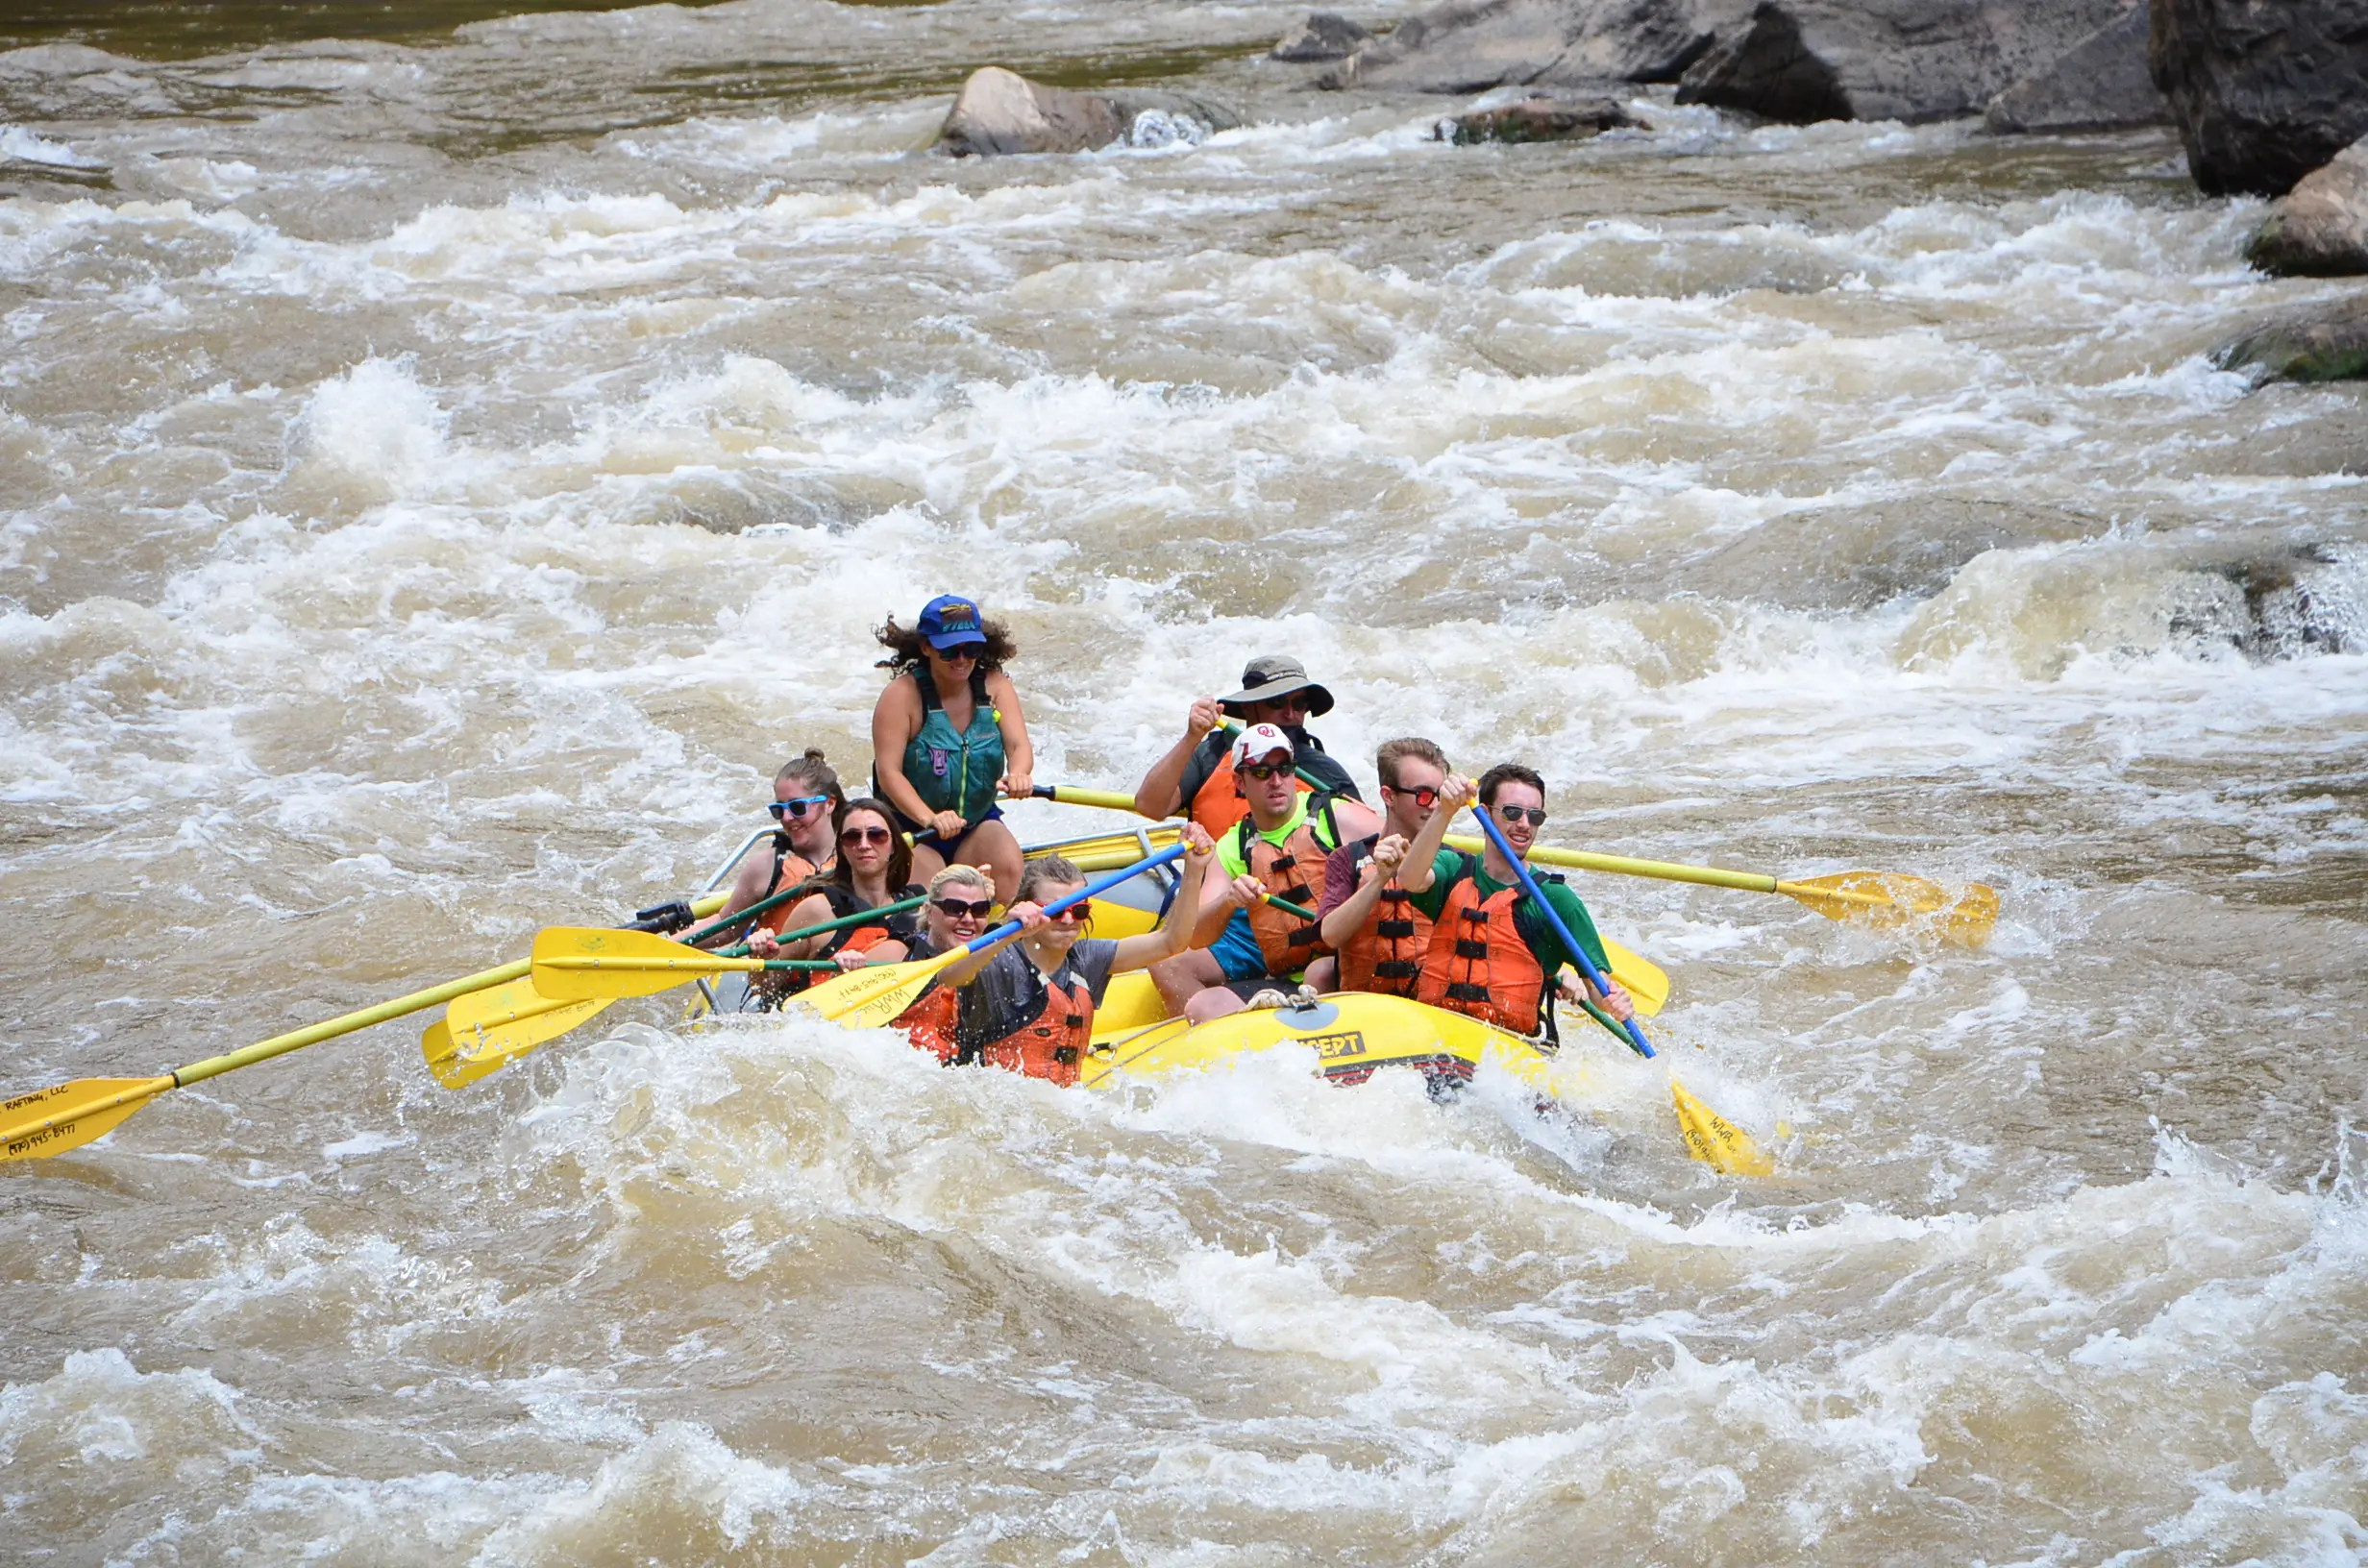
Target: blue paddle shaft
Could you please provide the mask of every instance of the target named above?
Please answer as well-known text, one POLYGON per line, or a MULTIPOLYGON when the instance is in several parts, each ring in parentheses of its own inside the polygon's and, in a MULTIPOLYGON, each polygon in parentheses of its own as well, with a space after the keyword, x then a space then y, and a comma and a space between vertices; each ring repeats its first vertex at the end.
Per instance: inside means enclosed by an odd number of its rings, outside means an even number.
MULTIPOLYGON (((1514 850, 1484 804, 1474 801, 1473 811, 1492 842, 1512 867, 1521 887, 1541 910, 1590 984, 1600 993, 1609 995, 1610 985, 1542 892, 1523 861, 1514 850)), ((1623 1022, 1624 1033, 1635 1050, 1647 1059, 1657 1054, 1633 1017, 1623 1022)))
MULTIPOLYGON (((1157 867, 1181 858, 1186 852, 1186 846, 1179 843, 1133 865, 1089 882, 1083 887, 1043 907, 1047 915, 1055 914, 1157 867)), ((1022 921, 1010 919, 965 943, 964 950, 974 954, 1023 930, 1022 921)))

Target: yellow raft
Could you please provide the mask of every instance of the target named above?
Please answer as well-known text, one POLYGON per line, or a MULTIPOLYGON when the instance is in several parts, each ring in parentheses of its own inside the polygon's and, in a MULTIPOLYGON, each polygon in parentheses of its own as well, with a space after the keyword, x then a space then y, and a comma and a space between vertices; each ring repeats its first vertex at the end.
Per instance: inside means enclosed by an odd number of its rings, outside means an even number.
MULTIPOLYGON (((1291 1045, 1314 1051, 1316 1070, 1327 1081, 1343 1085, 1364 1084, 1380 1067, 1413 1067, 1434 1086, 1468 1081, 1484 1063, 1493 1062, 1532 1087, 1566 1097, 1576 1086, 1569 1082, 1571 1067, 1537 1042, 1461 1015, 1402 998, 1369 992, 1338 992, 1325 995, 1314 1006, 1240 1012, 1198 1026, 1174 1017, 1127 1030, 1098 1035, 1079 1076, 1085 1087, 1111 1087, 1123 1079, 1145 1080, 1223 1066, 1246 1056, 1291 1045)), ((1112 1000, 1116 1000, 1122 984, 1132 976, 1112 982, 1112 1000)))

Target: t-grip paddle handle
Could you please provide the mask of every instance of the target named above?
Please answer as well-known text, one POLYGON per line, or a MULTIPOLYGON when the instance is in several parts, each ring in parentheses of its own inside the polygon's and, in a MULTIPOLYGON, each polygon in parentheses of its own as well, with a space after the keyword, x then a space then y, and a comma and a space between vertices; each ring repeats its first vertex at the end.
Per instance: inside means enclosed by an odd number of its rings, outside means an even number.
MULTIPOLYGON (((1512 866, 1522 889, 1541 910, 1590 984, 1599 993, 1609 995, 1609 981, 1588 955, 1545 897, 1522 860, 1514 850, 1485 806, 1475 801, 1472 810, 1492 842, 1512 866)), ((1622 1030, 1635 1050, 1647 1059, 1657 1054, 1633 1017, 1623 1021, 1622 1030)))
MULTIPOLYGON (((1186 845, 1178 844, 1133 864, 1089 882, 1083 887, 1043 907, 1043 914, 1053 915, 1159 866, 1177 860, 1186 853, 1186 845)), ((965 943, 962 950, 974 954, 1023 930, 1023 921, 1009 919, 965 943)))

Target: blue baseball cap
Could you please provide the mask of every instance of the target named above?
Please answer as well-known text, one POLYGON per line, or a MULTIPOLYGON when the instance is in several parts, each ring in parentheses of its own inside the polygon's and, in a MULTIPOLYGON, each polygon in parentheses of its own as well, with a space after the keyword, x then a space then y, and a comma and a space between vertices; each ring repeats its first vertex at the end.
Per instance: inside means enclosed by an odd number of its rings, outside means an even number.
POLYGON ((922 610, 917 628, 918 632, 933 648, 941 652, 964 645, 985 645, 988 640, 982 628, 982 615, 975 602, 958 596, 945 595, 932 600, 922 610))

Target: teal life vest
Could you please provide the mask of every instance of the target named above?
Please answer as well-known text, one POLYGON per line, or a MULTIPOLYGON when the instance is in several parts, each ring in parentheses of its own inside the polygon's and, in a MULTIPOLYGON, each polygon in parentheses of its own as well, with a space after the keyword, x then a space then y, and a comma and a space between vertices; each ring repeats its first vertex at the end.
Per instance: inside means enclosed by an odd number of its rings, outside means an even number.
POLYGON ((925 666, 913 672, 924 710, 923 724, 906 747, 903 761, 906 779, 932 812, 951 810, 972 824, 981 821, 996 804, 999 783, 1006 772, 1006 755, 999 725, 1000 716, 986 696, 986 671, 974 668, 971 682, 974 702, 974 716, 966 732, 957 733, 949 720, 925 666))

